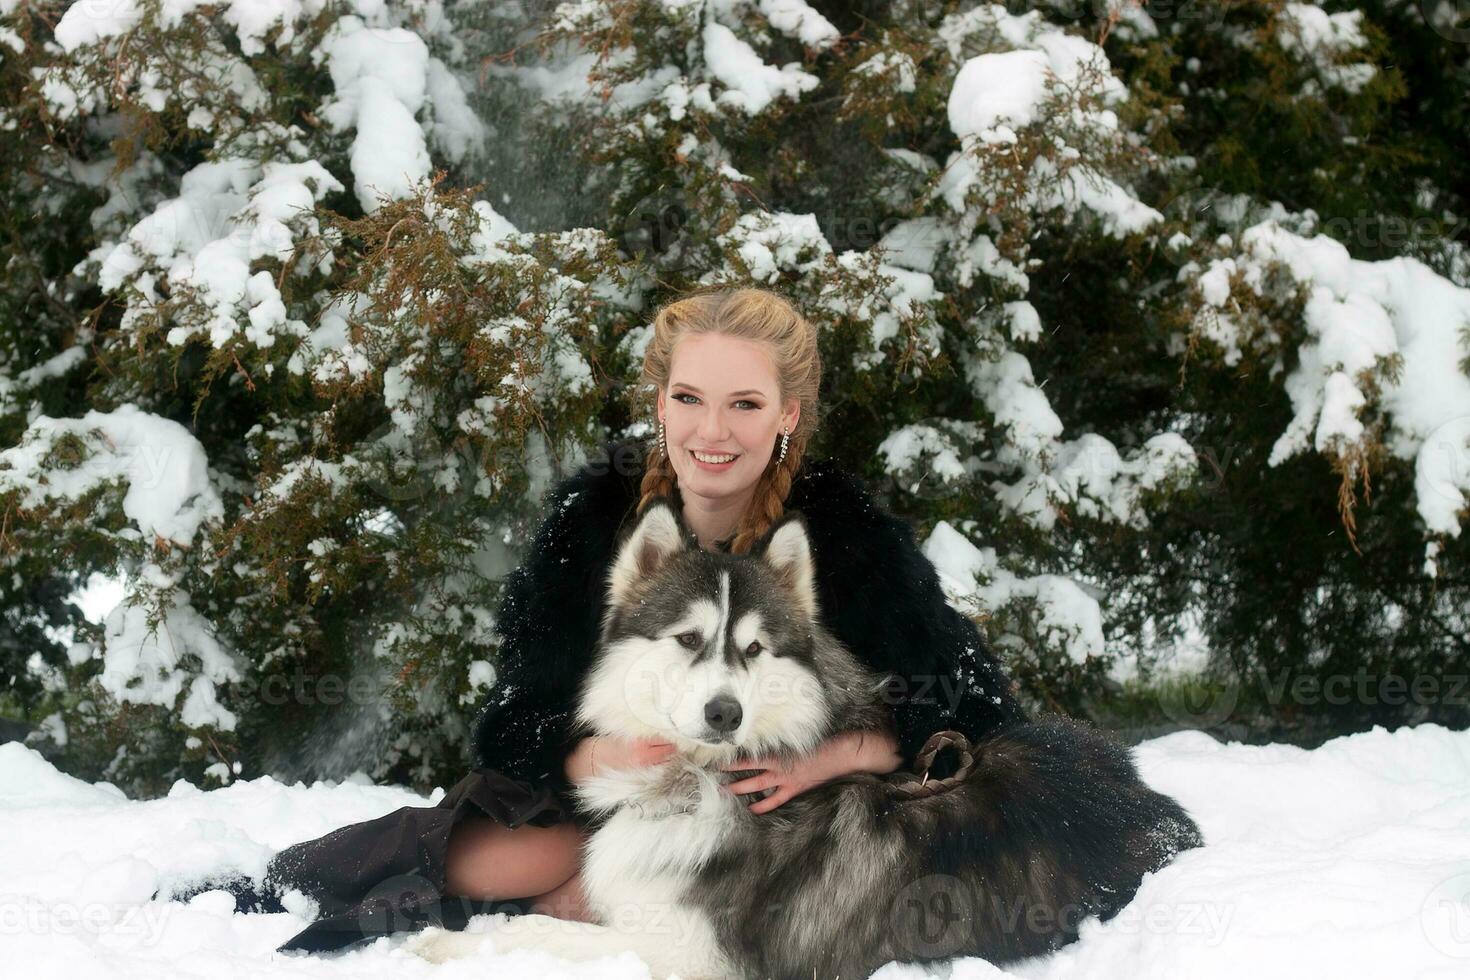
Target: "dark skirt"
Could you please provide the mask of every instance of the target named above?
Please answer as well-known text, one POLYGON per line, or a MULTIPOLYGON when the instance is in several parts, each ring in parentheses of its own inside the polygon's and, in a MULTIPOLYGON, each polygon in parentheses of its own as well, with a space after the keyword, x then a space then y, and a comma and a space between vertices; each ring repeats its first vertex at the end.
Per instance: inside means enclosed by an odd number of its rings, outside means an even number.
POLYGON ((234 891, 239 911, 283 911, 278 898, 287 889, 298 889, 320 904, 318 918, 277 950, 319 952, 334 950, 395 932, 416 931, 430 924, 458 930, 474 915, 491 912, 523 913, 529 910, 529 900, 483 901, 444 895, 448 843, 451 829, 467 816, 484 816, 511 828, 525 823, 545 827, 572 818, 569 806, 549 788, 511 778, 493 769, 476 768, 453 786, 435 806, 406 806, 380 817, 338 828, 323 836, 286 847, 271 859, 264 884, 241 879, 204 886, 234 891))

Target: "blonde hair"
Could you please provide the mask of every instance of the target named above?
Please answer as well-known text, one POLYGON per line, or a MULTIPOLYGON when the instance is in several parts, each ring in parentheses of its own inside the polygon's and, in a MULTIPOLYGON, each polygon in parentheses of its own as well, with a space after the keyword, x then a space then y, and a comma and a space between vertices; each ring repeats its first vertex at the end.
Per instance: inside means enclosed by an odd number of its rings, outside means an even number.
MULTIPOLYGON (((769 290, 751 287, 714 287, 694 290, 660 307, 653 320, 653 334, 646 349, 641 382, 668 389, 673 351, 679 339, 688 334, 716 333, 756 342, 767 351, 776 369, 782 407, 790 397, 798 400, 801 410, 795 428, 791 431, 786 455, 778 464, 775 452, 759 479, 730 546, 730 553, 745 554, 784 512, 784 506, 808 444, 817 427, 821 363, 816 330, 784 296, 769 290)), ((655 440, 649 449, 636 514, 640 514, 658 496, 672 496, 676 485, 676 471, 655 440)))

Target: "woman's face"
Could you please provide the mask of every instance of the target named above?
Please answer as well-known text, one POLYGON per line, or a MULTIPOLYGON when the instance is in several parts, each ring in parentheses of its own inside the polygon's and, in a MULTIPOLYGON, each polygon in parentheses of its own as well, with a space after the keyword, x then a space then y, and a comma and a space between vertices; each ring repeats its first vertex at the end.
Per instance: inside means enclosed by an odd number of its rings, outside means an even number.
POLYGON ((665 441, 681 493, 721 499, 751 491, 777 449, 782 429, 794 430, 799 414, 799 402, 793 398, 780 405, 777 373, 769 354, 756 342, 716 333, 686 335, 674 346, 668 388, 658 393, 658 411, 665 424, 665 441))

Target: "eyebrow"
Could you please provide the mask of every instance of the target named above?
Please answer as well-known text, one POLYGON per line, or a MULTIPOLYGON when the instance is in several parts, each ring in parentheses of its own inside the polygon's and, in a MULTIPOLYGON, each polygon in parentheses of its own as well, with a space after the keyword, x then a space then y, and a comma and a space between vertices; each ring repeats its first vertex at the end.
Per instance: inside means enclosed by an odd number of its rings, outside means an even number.
MULTIPOLYGON (((730 397, 751 394, 765 396, 763 391, 752 389, 747 389, 730 393, 730 397)), ((701 390, 694 386, 683 382, 673 382, 671 386, 677 386, 685 388, 697 394, 704 394, 701 390)))

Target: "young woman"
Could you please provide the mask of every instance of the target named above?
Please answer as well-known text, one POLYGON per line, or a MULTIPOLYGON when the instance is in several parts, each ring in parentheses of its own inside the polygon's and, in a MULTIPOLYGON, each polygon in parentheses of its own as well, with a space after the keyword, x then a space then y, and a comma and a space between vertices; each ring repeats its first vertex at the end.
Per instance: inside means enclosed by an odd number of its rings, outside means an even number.
POLYGON ((456 928, 471 914, 505 906, 568 918, 585 918, 577 866, 585 830, 569 800, 572 784, 608 769, 657 764, 673 751, 667 743, 578 736, 570 727, 580 681, 591 663, 611 561, 621 532, 658 496, 672 497, 702 547, 745 554, 787 507, 803 512, 814 551, 821 613, 828 628, 862 660, 889 678, 884 697, 894 710, 892 735, 841 733, 791 767, 762 758, 737 760, 730 768, 760 771, 729 786, 732 793, 766 792, 750 809, 765 814, 821 782, 852 772, 886 773, 908 764, 931 733, 957 728, 975 741, 1026 718, 972 623, 946 604, 933 567, 917 548, 909 525, 878 508, 855 478, 804 453, 817 425, 820 366, 816 330, 784 298, 768 290, 706 289, 676 300, 656 312, 641 379, 654 388, 657 436, 649 445, 617 444, 558 485, 524 563, 508 578, 499 613, 499 680, 475 726, 478 766, 433 807, 410 807, 285 849, 272 860, 267 882, 301 889, 320 902, 321 916, 280 949, 329 949, 429 920, 456 928))

